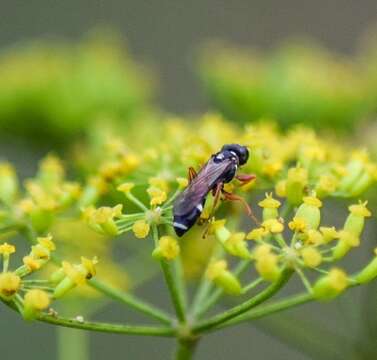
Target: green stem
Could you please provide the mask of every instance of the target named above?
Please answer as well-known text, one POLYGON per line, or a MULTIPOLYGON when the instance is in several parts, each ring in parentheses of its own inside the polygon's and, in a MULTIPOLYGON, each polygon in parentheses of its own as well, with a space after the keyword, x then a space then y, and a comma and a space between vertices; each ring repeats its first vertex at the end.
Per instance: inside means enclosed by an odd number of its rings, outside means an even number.
MULTIPOLYGON (((198 288, 191 306, 190 312, 193 318, 196 318, 203 311, 202 308, 205 303, 205 300, 210 292, 213 286, 213 282, 208 280, 205 274, 205 269, 200 281, 198 288)), ((211 257, 207 265, 222 255, 224 251, 222 246, 220 244, 216 244, 211 257)))
POLYGON ((175 330, 170 327, 163 327, 143 326, 129 325, 95 322, 80 321, 73 319, 51 316, 46 314, 42 314, 37 317, 38 321, 60 326, 71 328, 86 330, 109 333, 114 333, 134 335, 152 336, 156 336, 173 337, 175 334, 175 330))
POLYGON ((181 323, 185 323, 186 319, 184 303, 183 298, 180 293, 178 285, 175 280, 175 277, 172 271, 171 266, 167 261, 162 259, 160 262, 161 266, 165 279, 165 281, 168 287, 173 305, 178 319, 181 323))
MULTIPOLYGON (((107 333, 113 333, 133 335, 149 336, 176 337, 176 330, 171 327, 140 326, 139 325, 119 324, 85 321, 74 319, 61 317, 54 315, 49 315, 45 313, 41 313, 36 318, 36 320, 42 322, 64 327, 100 332, 107 333)), ((17 305, 16 301, 2 301, 7 305, 20 314, 22 310, 17 305)))
POLYGON ((166 324, 171 324, 172 319, 168 314, 152 305, 147 303, 128 293, 125 293, 116 289, 115 289, 108 285, 103 283, 96 279, 91 279, 89 282, 91 286, 99 291, 104 294, 113 299, 121 302, 129 306, 166 324))
POLYGON ((189 360, 193 359, 193 357, 197 344, 197 339, 191 339, 187 340, 183 339, 179 339, 181 340, 178 340, 177 345, 173 359, 176 360, 189 360))
POLYGON ((58 360, 85 360, 90 359, 89 346, 89 333, 86 331, 81 331, 76 329, 72 329, 63 327, 57 327, 57 346, 58 360))
POLYGON ((229 309, 224 312, 217 315, 196 325, 192 329, 194 333, 200 333, 212 330, 213 329, 233 318, 237 317, 270 298, 277 292, 282 288, 289 279, 292 274, 292 269, 285 269, 278 280, 273 283, 268 287, 257 295, 241 304, 229 309))
POLYGON ((219 326, 218 329, 227 327, 244 322, 264 317, 299 305, 314 301, 314 298, 312 294, 302 293, 276 302, 259 307, 234 318, 219 326))
MULTIPOLYGON (((133 295, 125 293, 113 288, 97 279, 91 279, 88 284, 102 293, 107 296, 113 299, 121 302, 129 306, 166 324, 171 324, 171 317, 167 314, 161 310, 139 299, 133 295)), ((31 229, 25 228, 24 234, 31 243, 36 243, 35 237, 31 229)), ((56 254, 52 254, 51 259, 54 263, 59 264, 61 263, 61 259, 56 254)))

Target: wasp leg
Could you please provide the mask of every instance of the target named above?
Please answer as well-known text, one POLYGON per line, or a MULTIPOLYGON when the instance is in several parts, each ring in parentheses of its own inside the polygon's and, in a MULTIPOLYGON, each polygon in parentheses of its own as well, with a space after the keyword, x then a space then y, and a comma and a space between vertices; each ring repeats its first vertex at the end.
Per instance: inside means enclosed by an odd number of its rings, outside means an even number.
POLYGON ((188 172, 188 178, 190 184, 194 178, 197 177, 197 173, 193 167, 189 167, 188 172))
POLYGON ((207 220, 207 223, 206 228, 202 236, 202 238, 205 238, 207 235, 209 230, 210 224, 212 218, 216 208, 220 199, 220 196, 222 192, 223 188, 223 183, 221 182, 220 181, 212 191, 214 198, 213 204, 207 220))
POLYGON ((240 201, 244 206, 247 213, 249 217, 251 217, 254 222, 255 222, 257 226, 260 226, 261 224, 254 214, 251 208, 245 200, 244 198, 235 194, 227 192, 223 190, 222 193, 223 193, 226 200, 233 201, 240 201))
POLYGON ((252 174, 238 174, 234 177, 241 183, 240 186, 243 186, 256 179, 256 175, 252 174))

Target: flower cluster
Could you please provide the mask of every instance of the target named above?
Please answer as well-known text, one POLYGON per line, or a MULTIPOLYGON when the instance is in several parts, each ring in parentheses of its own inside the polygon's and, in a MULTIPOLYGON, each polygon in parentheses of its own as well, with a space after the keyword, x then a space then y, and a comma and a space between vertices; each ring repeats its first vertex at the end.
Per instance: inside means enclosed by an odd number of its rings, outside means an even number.
POLYGON ((77 285, 82 285, 88 279, 95 275, 95 269, 96 259, 90 260, 83 257, 81 265, 73 265, 63 260, 62 268, 51 274, 50 278, 46 279, 37 278, 33 275, 29 280, 28 278, 39 270, 45 267, 47 263, 51 260, 52 254, 56 249, 51 235, 44 237, 37 237, 35 245, 31 245, 31 252, 22 258, 23 264, 11 271, 10 263, 11 255, 16 252, 16 247, 5 242, 0 245, 0 255, 2 258, 3 267, 0 276, 0 299, 8 303, 13 303, 26 320, 33 320, 38 316, 41 311, 47 309, 53 300, 60 297, 77 285))

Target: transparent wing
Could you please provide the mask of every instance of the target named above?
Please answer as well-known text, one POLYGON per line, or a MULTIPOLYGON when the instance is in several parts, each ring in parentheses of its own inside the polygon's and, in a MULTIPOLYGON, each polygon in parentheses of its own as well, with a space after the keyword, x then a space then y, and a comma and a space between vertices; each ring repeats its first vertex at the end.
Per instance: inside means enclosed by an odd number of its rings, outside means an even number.
POLYGON ((211 158, 207 163, 184 191, 179 195, 174 204, 174 214, 180 216, 190 213, 197 205, 201 204, 204 198, 219 180, 226 171, 232 166, 232 162, 229 160, 225 160, 220 163, 215 163, 211 158))

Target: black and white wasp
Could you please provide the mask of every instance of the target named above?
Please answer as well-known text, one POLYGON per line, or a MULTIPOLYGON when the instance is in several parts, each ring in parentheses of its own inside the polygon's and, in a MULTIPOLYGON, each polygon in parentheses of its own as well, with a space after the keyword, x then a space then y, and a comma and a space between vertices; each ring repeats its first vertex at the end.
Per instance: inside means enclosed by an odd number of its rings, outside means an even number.
POLYGON ((187 232, 195 223, 201 214, 203 210, 208 193, 212 191, 214 198, 214 203, 213 207, 214 209, 222 193, 227 200, 237 200, 243 202, 249 214, 252 214, 251 210, 243 198, 224 190, 224 184, 230 182, 233 178, 237 178, 242 184, 249 182, 256 177, 253 175, 236 175, 238 167, 243 165, 248 161, 249 153, 247 147, 236 144, 229 144, 223 146, 219 152, 213 155, 197 174, 193 168, 189 168, 189 185, 177 198, 174 203, 173 210, 174 221, 173 224, 176 234, 181 236, 187 232))

